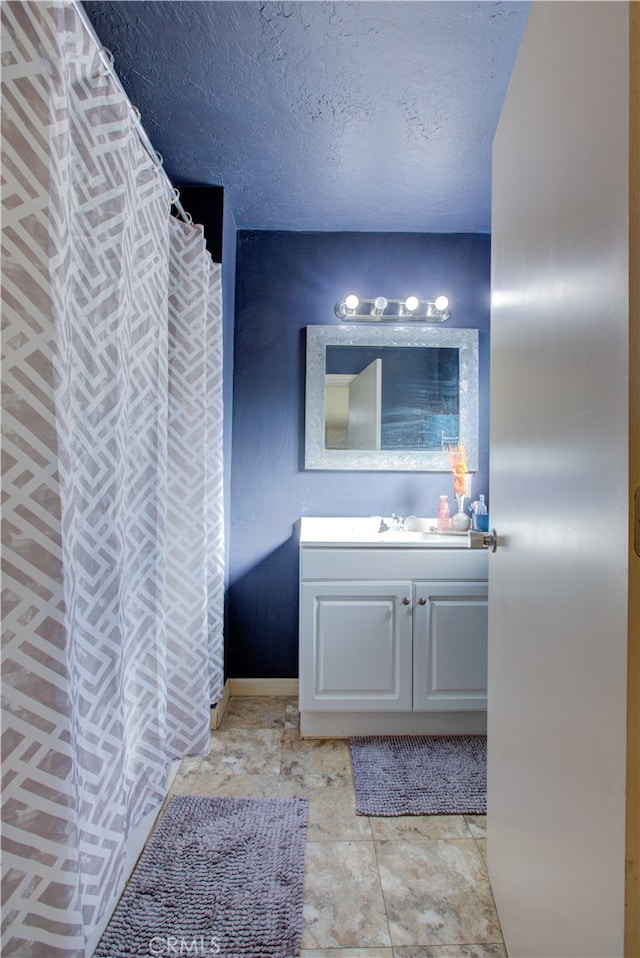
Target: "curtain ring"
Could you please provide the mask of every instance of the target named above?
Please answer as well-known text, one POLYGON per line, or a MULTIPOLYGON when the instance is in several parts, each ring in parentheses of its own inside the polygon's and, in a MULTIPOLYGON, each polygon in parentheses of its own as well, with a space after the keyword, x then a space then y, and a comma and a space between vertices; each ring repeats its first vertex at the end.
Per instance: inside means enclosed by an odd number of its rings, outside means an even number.
POLYGON ((185 211, 181 204, 179 204, 180 196, 180 192, 178 188, 172 186, 170 193, 170 204, 175 205, 180 216, 186 224, 193 225, 193 220, 191 214, 185 211))
POLYGON ((156 163, 158 167, 162 168, 164 162, 162 154, 158 151, 154 151, 156 163))
POLYGON ((133 119, 133 123, 134 127, 140 126, 141 121, 141 112, 138 107, 134 106, 135 105, 130 104, 130 113, 133 119))
POLYGON ((99 52, 102 65, 99 71, 99 75, 104 76, 108 76, 113 71, 114 65, 114 56, 111 50, 106 47, 102 47, 99 52))

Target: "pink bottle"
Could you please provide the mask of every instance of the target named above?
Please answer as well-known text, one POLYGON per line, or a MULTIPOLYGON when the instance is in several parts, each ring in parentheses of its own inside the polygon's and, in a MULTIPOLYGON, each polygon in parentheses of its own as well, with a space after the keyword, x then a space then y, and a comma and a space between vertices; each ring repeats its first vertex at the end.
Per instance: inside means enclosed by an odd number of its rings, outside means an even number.
POLYGON ((437 528, 441 531, 447 531, 450 527, 450 516, 448 500, 448 496, 442 494, 439 498, 439 502, 437 522, 437 528))

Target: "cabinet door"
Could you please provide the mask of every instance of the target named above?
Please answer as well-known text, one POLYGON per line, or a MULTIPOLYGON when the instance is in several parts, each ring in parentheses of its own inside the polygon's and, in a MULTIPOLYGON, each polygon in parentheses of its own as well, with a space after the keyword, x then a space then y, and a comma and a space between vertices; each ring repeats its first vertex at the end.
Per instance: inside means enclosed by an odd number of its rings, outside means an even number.
POLYGON ((301 589, 300 700, 302 710, 343 711, 410 711, 412 707, 412 640, 411 583, 344 582, 303 583, 301 589))
POLYGON ((486 710, 487 691, 487 584, 458 582, 415 583, 414 608, 414 710, 486 710))

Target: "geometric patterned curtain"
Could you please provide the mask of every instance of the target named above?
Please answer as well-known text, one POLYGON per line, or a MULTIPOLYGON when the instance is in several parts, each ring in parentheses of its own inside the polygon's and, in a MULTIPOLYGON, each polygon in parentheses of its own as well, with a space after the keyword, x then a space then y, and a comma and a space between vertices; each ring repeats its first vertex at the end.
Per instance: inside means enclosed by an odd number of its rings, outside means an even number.
POLYGON ((209 261, 208 308, 205 348, 207 395, 206 421, 207 459, 206 494, 207 505, 206 512, 207 533, 206 537, 207 565, 209 698, 212 704, 222 699, 224 676, 224 611, 225 577, 223 415, 223 327, 221 265, 209 261))
POLYGON ((219 268, 206 256, 203 229, 174 219, 170 221, 169 370, 169 404, 167 530, 167 587, 170 601, 167 610, 167 682, 173 693, 167 703, 168 749, 171 755, 181 756, 204 730, 203 750, 208 742, 209 728, 201 729, 193 712, 194 688, 208 703, 220 700, 222 688, 222 596, 224 565, 224 548, 222 515, 221 374, 221 344, 208 341, 221 333, 219 268), (211 316, 210 284, 212 271, 216 277, 214 295, 217 312, 211 316), (192 662, 192 669, 185 675, 185 657, 192 662), (218 612, 210 624, 209 608, 218 612))
POLYGON ((172 219, 168 186, 143 147, 119 86, 110 78, 73 2, 27 3, 3 2, 3 235, 2 239, 3 381, 3 891, 4 907, 3 956, 83 956, 92 931, 122 886, 127 837, 138 820, 164 800, 167 762, 208 748, 210 702, 218 699, 222 680, 222 605, 221 318, 219 271, 206 254, 201 229, 172 219))

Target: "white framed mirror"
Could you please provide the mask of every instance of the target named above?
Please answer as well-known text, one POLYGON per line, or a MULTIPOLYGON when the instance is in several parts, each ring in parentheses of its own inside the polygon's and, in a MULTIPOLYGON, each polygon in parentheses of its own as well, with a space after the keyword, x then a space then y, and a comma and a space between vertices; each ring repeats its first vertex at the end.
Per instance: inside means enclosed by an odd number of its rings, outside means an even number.
POLYGON ((465 448, 469 472, 478 470, 478 330, 424 326, 384 328, 346 325, 339 326, 307 326, 306 352, 305 469, 451 472, 448 448, 459 441, 465 448))

